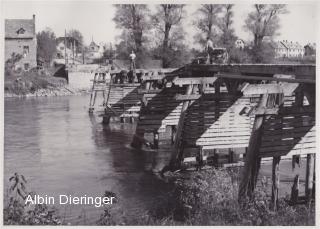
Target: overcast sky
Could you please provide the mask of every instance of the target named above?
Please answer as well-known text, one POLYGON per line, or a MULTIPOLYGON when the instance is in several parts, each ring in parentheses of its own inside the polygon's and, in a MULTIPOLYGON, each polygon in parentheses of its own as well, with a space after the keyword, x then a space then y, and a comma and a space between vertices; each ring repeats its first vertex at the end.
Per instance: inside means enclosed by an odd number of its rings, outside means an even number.
MULTIPOLYGON (((64 29, 78 29, 83 34, 85 43, 90 44, 92 37, 96 43, 102 42, 107 43, 111 42, 116 43, 116 37, 120 31, 115 28, 115 24, 112 20, 116 9, 109 3, 101 1, 41 1, 4 1, 2 7, 4 18, 31 18, 34 13, 36 16, 36 30, 40 31, 49 26, 54 31, 57 36, 64 36, 64 29)), ((281 24, 280 35, 276 40, 284 40, 297 41, 303 45, 307 43, 316 41, 316 28, 320 26, 316 22, 316 16, 317 8, 315 3, 289 4, 288 9, 290 13, 281 16, 281 24)), ((234 6, 234 27, 237 36, 245 40, 253 39, 249 33, 242 28, 247 14, 252 10, 252 5, 241 3, 234 6)), ((186 8, 188 15, 184 23, 187 34, 187 41, 192 45, 192 40, 195 30, 191 25, 193 14, 200 5, 190 4, 186 8)))

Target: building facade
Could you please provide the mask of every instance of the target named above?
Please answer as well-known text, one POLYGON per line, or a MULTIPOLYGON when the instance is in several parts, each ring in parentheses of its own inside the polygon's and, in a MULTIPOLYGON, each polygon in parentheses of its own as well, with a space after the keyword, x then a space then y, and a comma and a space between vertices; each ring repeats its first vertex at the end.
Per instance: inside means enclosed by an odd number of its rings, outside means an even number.
POLYGON ((13 54, 20 54, 22 57, 18 63, 16 63, 16 69, 20 68, 26 71, 32 68, 37 66, 37 43, 35 27, 35 14, 32 19, 6 19, 5 22, 5 61, 11 58, 13 54))
POLYGON ((244 50, 245 44, 244 40, 240 39, 237 39, 235 42, 235 47, 242 50, 243 48, 244 50))
POLYGON ((305 54, 305 56, 315 56, 316 54, 316 43, 308 43, 308 44, 304 46, 305 54))

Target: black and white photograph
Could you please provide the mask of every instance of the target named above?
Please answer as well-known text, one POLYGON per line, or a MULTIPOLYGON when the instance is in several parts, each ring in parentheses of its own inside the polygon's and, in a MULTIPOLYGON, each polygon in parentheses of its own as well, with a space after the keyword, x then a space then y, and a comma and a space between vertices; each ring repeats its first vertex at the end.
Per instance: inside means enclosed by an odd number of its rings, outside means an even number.
POLYGON ((89 226, 316 226, 316 68, 316 55, 320 5, 317 1, 273 2, 245 1, 162 1, 74 0, 2 0, 0 18, 1 76, 1 105, 3 125, 2 147, 3 151, 2 226, 14 225, 89 226))

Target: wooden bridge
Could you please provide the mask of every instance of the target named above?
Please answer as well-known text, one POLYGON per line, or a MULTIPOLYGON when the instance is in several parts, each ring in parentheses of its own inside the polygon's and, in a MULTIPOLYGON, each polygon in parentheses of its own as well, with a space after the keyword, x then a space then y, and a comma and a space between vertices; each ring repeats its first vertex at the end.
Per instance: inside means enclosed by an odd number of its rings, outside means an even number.
MULTIPOLYGON (((315 126, 315 65, 270 65, 260 64, 210 65, 190 64, 166 74, 143 75, 140 86, 133 87, 125 94, 125 85, 110 90, 115 90, 111 94, 109 103, 111 107, 106 114, 110 114, 121 104, 129 104, 130 109, 123 105, 119 108, 122 112, 129 111, 132 107, 137 106, 136 112, 139 116, 132 146, 138 148, 149 146, 160 155, 170 152, 168 163, 171 168, 181 167, 191 164, 199 168, 207 164, 233 164, 242 161, 244 165, 242 178, 239 190, 239 198, 240 202, 253 194, 262 158, 272 158, 272 199, 276 208, 278 199, 279 177, 279 165, 281 158, 292 158, 293 170, 299 164, 301 155, 307 155, 306 180, 304 200, 309 202, 314 192, 314 180, 316 143, 315 126), (130 103, 124 102, 131 99, 135 102, 130 103)), ((291 201, 295 203, 301 201, 297 190, 300 175, 296 174, 292 191, 291 201)))

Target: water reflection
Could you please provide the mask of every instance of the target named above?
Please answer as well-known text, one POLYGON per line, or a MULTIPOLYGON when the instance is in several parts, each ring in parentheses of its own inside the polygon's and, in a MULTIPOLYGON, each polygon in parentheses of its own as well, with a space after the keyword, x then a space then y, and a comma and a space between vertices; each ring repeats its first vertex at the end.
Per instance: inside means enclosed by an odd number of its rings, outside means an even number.
MULTIPOLYGON (((166 193, 166 186, 150 173, 145 172, 146 162, 144 152, 133 150, 130 145, 135 128, 134 124, 113 124, 106 126, 101 124, 101 118, 96 115, 90 116, 87 111, 88 96, 72 96, 70 97, 63 97, 28 99, 11 99, 5 100, 4 177, 6 186, 8 177, 15 172, 24 174, 28 181, 28 186, 38 193, 56 196, 60 194, 101 196, 105 190, 109 190, 117 194, 120 200, 118 205, 130 216, 137 218, 141 213, 150 209, 157 198, 166 193)), ((104 210, 90 206, 80 206, 66 207, 57 205, 57 207, 66 220, 76 224, 93 224, 104 210)))

